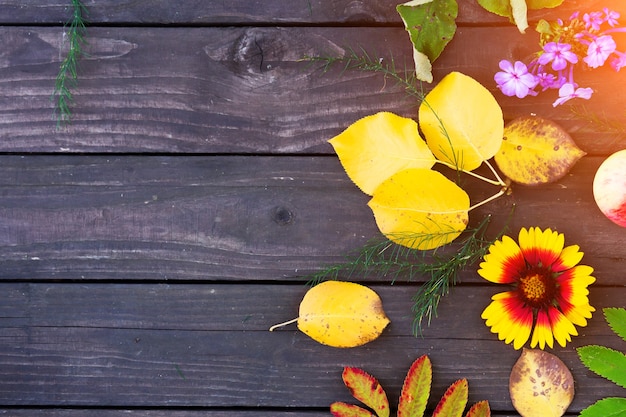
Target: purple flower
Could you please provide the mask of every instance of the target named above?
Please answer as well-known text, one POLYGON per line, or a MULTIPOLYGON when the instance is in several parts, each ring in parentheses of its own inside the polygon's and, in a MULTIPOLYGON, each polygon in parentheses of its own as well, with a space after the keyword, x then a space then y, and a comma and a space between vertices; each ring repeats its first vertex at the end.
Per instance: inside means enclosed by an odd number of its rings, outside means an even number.
POLYGON ((615 55, 616 55, 611 62, 611 66, 616 70, 614 71, 619 71, 622 67, 626 66, 626 53, 618 52, 620 51, 615 51, 615 55))
POLYGON ((538 81, 534 75, 528 72, 527 66, 522 61, 517 61, 513 64, 509 61, 503 60, 499 62, 499 66, 502 71, 495 74, 494 79, 498 85, 498 88, 507 96, 516 96, 519 98, 523 98, 530 94, 531 95, 536 95, 536 92, 531 90, 538 84, 538 81))
POLYGON ((552 62, 552 69, 555 71, 561 71, 567 67, 568 62, 574 64, 578 62, 578 58, 576 54, 571 51, 571 44, 550 42, 545 44, 543 48, 544 52, 538 59, 538 63, 541 65, 545 65, 552 62))
POLYGON ((602 23, 605 23, 601 12, 592 12, 590 13, 585 13, 583 16, 583 21, 585 22, 587 30, 592 30, 599 31, 602 23))
POLYGON ((620 15, 618 12, 609 10, 608 8, 604 8, 603 10, 605 14, 605 21, 612 27, 616 26, 618 23, 617 19, 619 19, 620 15))
POLYGON ((616 44, 611 35, 604 35, 598 37, 590 43, 588 47, 587 56, 583 59, 590 68, 597 68, 603 65, 608 58, 616 49, 616 44))
POLYGON ((559 97, 553 104, 553 108, 564 103, 571 99, 576 98, 582 98, 588 100, 591 96, 594 91, 590 88, 576 88, 573 83, 565 83, 559 90, 559 97))

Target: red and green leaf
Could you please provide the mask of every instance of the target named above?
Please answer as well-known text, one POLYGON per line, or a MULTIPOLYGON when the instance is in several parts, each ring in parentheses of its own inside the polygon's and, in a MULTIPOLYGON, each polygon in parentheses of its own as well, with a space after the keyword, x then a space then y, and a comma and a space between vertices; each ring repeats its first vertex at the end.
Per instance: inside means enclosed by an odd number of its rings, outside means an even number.
POLYGON ((384 390, 380 384, 375 378, 359 368, 345 367, 342 375, 343 381, 354 397, 375 411, 378 417, 389 417, 390 412, 388 399, 384 390))
POLYGON ((468 383, 466 379, 460 379, 453 383, 447 390, 434 410, 433 417, 461 417, 467 403, 468 397, 468 383))
POLYGON ((466 415, 466 417, 489 417, 491 416, 490 409, 488 401, 480 401, 472 406, 466 415))
POLYGON ((342 402, 336 402, 330 405, 330 410, 333 416, 338 417, 373 417, 374 415, 369 411, 359 406, 346 403, 342 402))
POLYGON ((432 379, 432 366, 428 356, 423 355, 414 362, 410 368, 405 379, 401 393, 398 409, 397 417, 422 417, 426 407, 431 387, 432 379))

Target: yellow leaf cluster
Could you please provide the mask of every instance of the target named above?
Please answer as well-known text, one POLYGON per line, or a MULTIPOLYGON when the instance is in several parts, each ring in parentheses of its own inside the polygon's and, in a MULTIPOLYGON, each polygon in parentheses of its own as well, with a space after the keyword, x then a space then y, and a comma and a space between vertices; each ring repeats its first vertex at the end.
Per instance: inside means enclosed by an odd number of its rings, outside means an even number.
MULTIPOLYGON (((426 95, 419 108, 419 125, 413 120, 387 112, 383 112, 360 119, 330 141, 350 179, 365 193, 373 197, 369 203, 380 231, 392 241, 411 248, 423 250, 436 248, 452 241, 467 228, 470 199, 465 191, 441 173, 432 169, 436 162, 458 171, 470 172, 495 155, 501 145, 504 127, 502 111, 492 94, 473 78, 458 72, 451 72, 426 95), (420 137, 420 128, 426 138, 420 137)), ((487 182, 501 186, 505 184, 498 178, 487 182)))

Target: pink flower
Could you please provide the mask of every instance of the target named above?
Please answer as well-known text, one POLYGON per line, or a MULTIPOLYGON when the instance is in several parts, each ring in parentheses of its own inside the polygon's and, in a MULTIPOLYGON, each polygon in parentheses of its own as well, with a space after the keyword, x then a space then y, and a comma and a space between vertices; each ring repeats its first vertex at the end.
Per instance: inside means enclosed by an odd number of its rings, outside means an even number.
POLYGON ((603 10, 605 14, 605 21, 612 27, 616 26, 618 23, 617 19, 619 19, 620 15, 618 12, 609 10, 608 8, 604 8, 603 10))
POLYGON ((583 60, 585 61, 590 68, 597 68, 603 65, 608 58, 616 49, 616 44, 611 35, 604 35, 598 37, 589 44, 587 55, 583 60))
POLYGON ((601 12, 593 12, 589 13, 586 13, 582 16, 588 30, 592 30, 599 31, 601 25, 604 21, 603 17, 601 12))
POLYGON ((590 88, 576 88, 573 83, 565 83, 559 90, 559 97, 553 104, 553 108, 564 103, 571 99, 576 98, 582 98, 588 100, 591 96, 594 91, 590 88))
POLYGON ((611 62, 611 66, 616 70, 614 71, 619 71, 622 67, 626 66, 626 53, 618 52, 620 51, 615 51, 615 55, 616 55, 611 62))
POLYGON ((529 73, 526 65, 520 61, 517 61, 513 64, 507 60, 503 60, 498 64, 502 71, 495 74, 494 79, 498 85, 498 88, 507 96, 511 96, 515 95, 519 98, 523 98, 530 94, 531 95, 536 95, 536 92, 531 90, 538 84, 538 81, 533 74, 529 73))
POLYGON ((568 62, 574 64, 578 62, 578 58, 576 54, 571 51, 571 44, 550 42, 545 44, 543 48, 544 52, 538 59, 538 63, 541 65, 545 65, 552 62, 552 69, 556 71, 564 70, 567 66, 568 62))

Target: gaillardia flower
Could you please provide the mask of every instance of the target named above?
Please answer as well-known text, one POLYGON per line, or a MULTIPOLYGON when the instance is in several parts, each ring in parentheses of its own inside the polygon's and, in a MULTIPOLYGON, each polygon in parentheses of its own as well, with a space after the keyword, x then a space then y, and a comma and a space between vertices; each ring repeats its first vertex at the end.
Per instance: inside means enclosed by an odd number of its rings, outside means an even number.
POLYGON ((519 234, 519 245, 510 237, 506 236, 492 244, 478 271, 479 275, 491 282, 512 285, 512 290, 494 295, 491 303, 486 307, 481 316, 494 333, 507 344, 513 342, 514 349, 520 349, 528 340, 532 332, 531 347, 538 346, 542 349, 547 345, 552 349, 554 338, 563 347, 573 336, 578 334, 574 325, 585 327, 595 308, 589 304, 587 287, 594 282, 593 267, 577 264, 582 260, 583 254, 577 245, 564 247, 564 235, 548 229, 543 231, 536 227, 528 229, 522 228, 519 234))

